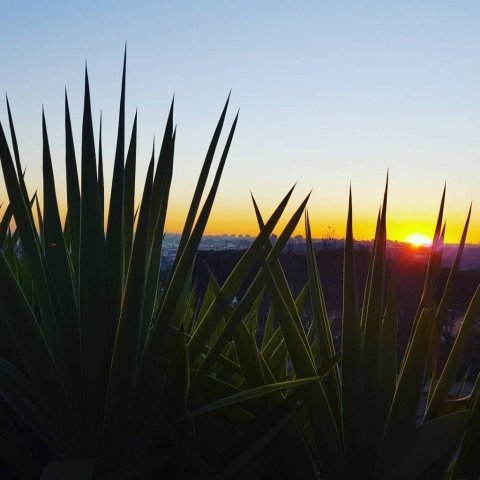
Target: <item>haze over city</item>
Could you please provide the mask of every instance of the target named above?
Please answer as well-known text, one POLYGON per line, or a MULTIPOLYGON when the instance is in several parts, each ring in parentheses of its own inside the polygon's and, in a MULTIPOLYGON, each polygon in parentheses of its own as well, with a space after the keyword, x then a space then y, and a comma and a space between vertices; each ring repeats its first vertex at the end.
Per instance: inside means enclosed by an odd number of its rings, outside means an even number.
MULTIPOLYGON (((79 162, 84 61, 88 64, 96 135, 103 110, 103 148, 106 180, 112 177, 124 45, 127 41, 127 136, 138 107, 137 204, 144 179, 154 136, 159 146, 171 100, 175 93, 176 153, 167 232, 181 232, 194 186, 223 104, 232 88, 228 124, 240 107, 239 122, 206 234, 255 235, 258 231, 250 197, 252 191, 264 215, 269 215, 288 189, 298 181, 286 218, 313 187, 308 208, 314 237, 321 237, 328 226, 343 238, 350 183, 354 202, 354 234, 357 239, 372 239, 388 169, 390 177, 387 230, 389 239, 403 241, 411 232, 432 236, 443 187, 447 182, 446 242, 457 243, 472 200, 473 214, 467 242, 480 242, 480 162, 480 56, 479 2, 303 2, 301 6, 284 1, 226 3, 213 1, 176 5, 150 1, 138 6, 126 1, 85 2, 73 5, 60 2, 30 2, 13 3, 2 12, 0 63, 3 67, 0 88, 8 94, 15 123, 27 187, 42 194, 41 167, 42 163, 41 108, 45 110, 61 211, 65 216, 64 88, 68 91, 77 155, 79 162)), ((0 186, 0 202, 9 203, 2 178, 0 186)), ((8 125, 6 106, 0 107, 1 124, 8 125)), ((301 224, 294 235, 305 235, 301 224)), ((220 149, 227 138, 223 133, 220 149)))

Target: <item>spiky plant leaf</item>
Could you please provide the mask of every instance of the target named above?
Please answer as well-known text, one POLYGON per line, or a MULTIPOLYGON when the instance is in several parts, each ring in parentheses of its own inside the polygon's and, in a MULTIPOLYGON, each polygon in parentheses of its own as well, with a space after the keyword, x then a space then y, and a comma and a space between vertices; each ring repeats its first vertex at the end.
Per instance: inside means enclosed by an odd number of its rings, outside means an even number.
POLYGON ((102 114, 100 117, 99 139, 98 158, 98 186, 99 196, 102 214, 104 215, 104 206, 105 202, 104 197, 104 184, 103 161, 103 153, 102 130, 102 114))
MULTIPOLYGON (((267 240, 276 223, 279 219, 292 193, 292 189, 279 205, 256 239, 241 259, 214 300, 212 304, 195 331, 189 344, 190 355, 195 354, 195 360, 200 354, 204 346, 208 341, 223 315, 228 308, 241 285, 253 266, 258 254, 255 250, 267 240)), ((215 355, 220 353, 228 339, 232 335, 242 318, 247 312, 263 286, 264 282, 263 273, 259 272, 256 276, 225 327, 220 336, 216 341, 210 353, 211 357, 207 355, 192 381, 192 385, 199 378, 208 371, 209 367, 212 363, 215 355)), ((269 261, 274 261, 283 248, 298 222, 302 214, 309 197, 307 197, 292 216, 269 255, 269 261)))
POLYGON ((134 210, 135 188, 136 157, 137 141, 137 113, 136 111, 132 130, 131 137, 125 164, 124 179, 124 234, 124 276, 126 277, 129 266, 132 249, 134 225, 134 210))
POLYGON ((440 340, 443 326, 447 319, 453 295, 455 285, 455 281, 460 267, 461 258, 463 253, 471 215, 471 205, 468 214, 457 251, 450 271, 446 286, 436 313, 434 328, 432 339, 432 343, 430 347, 429 360, 429 365, 432 365, 437 354, 437 350, 440 340))
POLYGON ((368 454, 374 463, 383 428, 376 422, 379 400, 381 349, 381 336, 382 318, 384 310, 384 294, 387 234, 386 229, 386 220, 388 185, 388 174, 381 211, 380 222, 375 242, 375 248, 372 253, 373 259, 368 299, 365 299, 366 309, 364 331, 364 356, 365 362, 367 411, 368 445, 368 454))
POLYGON ((466 384, 470 373, 471 365, 471 363, 465 372, 454 396, 454 400, 455 398, 457 400, 461 398, 466 384))
POLYGON ((10 204, 9 203, 6 208, 2 217, 2 219, 0 223, 0 246, 3 246, 7 233, 12 217, 12 210, 10 204))
POLYGON ((381 330, 379 391, 378 395, 377 410, 374 418, 373 441, 373 449, 374 455, 378 454, 378 450, 380 446, 391 406, 395 393, 397 382, 397 336, 398 324, 396 292, 392 273, 389 284, 385 314, 382 320, 381 330))
POLYGON ((125 113, 125 92, 126 70, 126 48, 125 46, 122 80, 120 106, 117 139, 114 164, 114 169, 112 182, 107 224, 106 245, 108 258, 109 278, 111 300, 112 330, 112 338, 114 337, 120 314, 122 298, 123 284, 123 264, 124 260, 123 255, 123 227, 124 187, 125 113))
MULTIPOLYGON (((278 259, 276 259, 271 265, 272 271, 276 279, 278 287, 290 311, 291 316, 296 323, 297 328, 307 350, 309 352, 309 345, 302 322, 301 322, 299 313, 294 302, 282 268, 278 259)), ((257 204, 252 194, 252 200, 256 215, 258 224, 261 230, 264 224, 257 204)), ((273 250, 278 250, 278 245, 272 246, 269 238, 265 243, 265 252, 270 256, 273 250)), ((310 196, 310 193, 304 201, 304 208, 310 196)))
POLYGON ((2 301, 2 308, 26 368, 42 402, 43 406, 48 414, 61 441, 67 450, 73 453, 80 451, 80 439, 75 416, 63 382, 53 358, 35 317, 14 276, 2 252, 0 250, 0 297, 2 301))
POLYGON ((41 476, 40 480, 56 480, 62 478, 68 478, 72 480, 93 480, 94 476, 94 472, 97 461, 96 459, 68 459, 70 460, 65 460, 53 462, 46 466, 41 476))
POLYGON ((266 346, 269 342, 273 335, 274 331, 274 312, 273 307, 271 304, 267 315, 267 319, 265 325, 264 333, 262 341, 262 352, 266 346))
MULTIPOLYGON (((302 395, 304 399, 315 440, 322 464, 322 468, 327 478, 329 477, 339 479, 347 478, 347 469, 343 452, 343 447, 327 398, 320 382, 316 381, 302 387, 302 395)), ((302 378, 312 377, 315 373, 315 367, 311 355, 307 349, 296 326, 296 322, 291 318, 290 311, 282 297, 266 259, 261 254, 262 268, 265 273, 269 292, 281 326, 293 366, 297 375, 302 378)))
POLYGON ((358 305, 354 252, 352 202, 352 196, 350 191, 344 258, 343 303, 342 326, 342 395, 343 431, 347 464, 351 475, 356 471, 361 477, 365 475, 367 448, 367 410, 365 361, 358 305))
POLYGON ((0 405, 0 425, 2 433, 0 437, 0 457, 3 463, 9 468, 11 472, 19 478, 27 480, 34 480, 38 479, 41 473, 42 467, 35 455, 31 447, 19 431, 8 415, 4 407, 0 405))
MULTIPOLYGON (((152 334, 152 338, 147 348, 146 354, 144 359, 143 370, 146 374, 147 378, 151 375, 158 351, 162 343, 172 315, 176 308, 194 257, 202 236, 211 211, 218 187, 223 170, 233 138, 238 118, 238 113, 231 127, 231 129, 211 188, 193 231, 183 252, 166 291, 162 297, 162 303, 159 309, 152 334)), ((190 362, 195 361, 199 352, 195 351, 193 353, 189 344, 189 350, 190 362)), ((194 334, 198 333, 198 328, 194 334)))
MULTIPOLYGON (((59 313, 58 297, 53 298, 53 284, 50 274, 47 270, 45 256, 39 245, 39 239, 32 221, 31 209, 24 200, 17 178, 13 162, 3 129, 0 123, 0 157, 5 181, 17 228, 16 232, 21 235, 23 252, 25 259, 23 263, 28 278, 25 283, 33 282, 40 312, 49 348, 66 387, 70 388, 71 382, 61 340, 58 329, 62 320, 55 315, 59 313)), ((8 295, 5 290, 4 295, 8 295)))
POLYGON ((470 411, 460 411, 428 422, 411 432, 408 438, 398 443, 395 451, 386 463, 380 463, 373 478, 377 480, 413 480, 427 467, 440 457, 461 439, 465 428, 470 420, 470 411))
MULTIPOLYGON (((15 131, 9 102, 7 96, 6 98, 8 115, 10 131, 12 140, 12 144, 14 153, 15 162, 20 190, 25 202, 27 202, 29 198, 24 180, 24 175, 22 172, 22 166, 21 166, 19 150, 15 131)), ((31 216, 31 210, 30 213, 31 216)))
POLYGON ((75 279, 76 290, 78 291, 79 257, 80 259, 80 214, 81 206, 79 181, 76 160, 71 121, 67 93, 65 89, 65 120, 66 152, 65 158, 66 172, 67 195, 68 217, 69 221, 68 223, 69 235, 72 252, 71 253, 71 258, 75 279))
POLYGON ((432 333, 434 312, 430 310, 424 310, 417 324, 407 356, 401 371, 392 405, 390 411, 378 457, 377 468, 381 470, 387 465, 397 452, 399 444, 407 445, 415 427, 420 399, 424 388, 429 347, 432 333))
POLYGON ((67 336, 61 339, 64 346, 65 355, 70 368, 70 374, 74 382, 77 397, 81 398, 82 389, 80 383, 81 370, 80 361, 80 354, 79 319, 77 302, 70 270, 68 256, 64 240, 58 206, 45 118, 42 112, 43 148, 44 212, 44 243, 45 255, 66 324, 66 329, 59 328, 59 332, 64 332, 67 336))
MULTIPOLYGON (((178 253, 177 258, 180 260, 183 251, 186 246, 192 231, 195 219, 198 212, 210 169, 212 164, 217 145, 221 134, 230 98, 230 94, 229 93, 225 105, 215 130, 204 161, 196 186, 182 234, 178 249, 178 253)), ((175 261, 172 267, 172 272, 174 272, 179 262, 175 261)))
POLYGON ((469 306, 460 330, 457 336, 453 347, 450 353, 446 364, 441 374, 432 397, 425 414, 424 422, 434 419, 440 414, 443 404, 446 400, 458 373, 459 368, 464 355, 467 344, 476 322, 480 308, 480 287, 478 287, 473 297, 469 306))
POLYGON ((131 268, 129 269, 127 279, 120 317, 115 340, 106 400, 103 446, 103 454, 107 458, 120 460, 125 446, 125 439, 130 427, 136 391, 141 333, 141 324, 140 320, 142 315, 146 275, 147 249, 151 202, 153 170, 153 158, 149 166, 132 254, 131 268))
POLYGON ((95 149, 88 78, 87 70, 85 76, 85 93, 82 132, 82 156, 81 175, 82 195, 81 206, 79 278, 79 303, 83 382, 89 451, 91 455, 98 455, 101 448, 106 395, 112 355, 112 343, 113 339, 108 269, 103 220, 98 188, 95 149))
MULTIPOLYGON (((333 343, 333 339, 324 299, 319 273, 312 240, 309 218, 307 212, 305 220, 307 249, 307 259, 311 301, 316 333, 316 343, 318 350, 316 357, 316 361, 318 365, 322 364, 335 354, 335 349, 333 343)), ((324 384, 325 391, 336 420, 339 429, 341 429, 341 395, 340 378, 338 369, 333 369, 331 375, 325 379, 324 384)))

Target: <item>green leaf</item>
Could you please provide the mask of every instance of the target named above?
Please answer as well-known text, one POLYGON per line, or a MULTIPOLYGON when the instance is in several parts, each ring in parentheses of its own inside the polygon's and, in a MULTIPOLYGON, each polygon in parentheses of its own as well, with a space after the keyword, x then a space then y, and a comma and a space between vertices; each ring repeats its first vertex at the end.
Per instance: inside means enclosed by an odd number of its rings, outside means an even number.
POLYGON ((76 291, 78 291, 78 284, 80 249, 80 212, 81 206, 79 180, 78 176, 73 137, 71 121, 67 93, 65 89, 65 124, 66 146, 66 153, 65 158, 67 194, 69 239, 70 238, 72 251, 71 256, 73 269, 75 273, 75 279, 76 291))
POLYGON ((0 427, 2 434, 0 437, 0 459, 10 470, 14 474, 19 478, 27 480, 34 480, 38 479, 41 472, 41 467, 32 450, 10 418, 4 408, 0 404, 0 427))
POLYGON ((104 458, 120 461, 125 445, 125 440, 130 427, 136 391, 141 331, 141 321, 146 275, 147 250, 152 188, 151 180, 154 166, 152 160, 149 166, 146 185, 144 190, 138 225, 133 248, 131 266, 128 273, 120 318, 118 325, 114 348, 106 399, 103 450, 104 458))
POLYGON ((47 465, 44 470, 40 479, 41 480, 61 480, 65 479, 74 480, 92 480, 94 477, 94 472, 97 461, 96 459, 70 459, 66 460, 56 461, 47 465))
POLYGON ((0 358, 0 381, 7 384, 34 404, 38 405, 40 400, 39 399, 30 380, 16 367, 14 363, 8 361, 3 358, 0 358))
MULTIPOLYGON (((173 314, 176 308, 181 295, 197 249, 202 237, 215 197, 231 143, 234 135, 238 117, 238 114, 233 124, 224 150, 211 188, 191 236, 182 254, 169 285, 166 291, 162 297, 162 302, 155 320, 155 325, 149 345, 143 362, 141 382, 141 391, 145 391, 155 370, 156 359, 173 314)), ((192 364, 196 361, 197 355, 193 355, 189 345, 189 353, 192 364)))
MULTIPOLYGON (((473 406, 470 419, 463 436, 458 455, 454 466, 452 478, 478 477, 478 448, 479 442, 478 437, 478 433, 480 426, 480 398, 477 397, 473 406), (475 463, 477 467, 476 471, 471 471, 475 469, 475 463)), ((456 400, 456 402, 460 402, 462 400, 456 400)))
POLYGON ((169 442, 179 454, 181 454, 187 463, 188 462, 201 476, 201 478, 210 479, 214 479, 215 477, 213 473, 198 454, 194 452, 174 427, 170 425, 160 411, 152 405, 148 405, 159 424, 161 429, 166 436, 169 442))
MULTIPOLYGON (((142 326, 140 343, 141 349, 141 353, 143 356, 148 332, 151 326, 153 310, 156 303, 157 297, 158 286, 161 256, 162 237, 156 235, 153 241, 153 245, 148 247, 149 255, 146 266, 147 270, 147 275, 143 310, 142 315, 142 326)), ((154 213, 151 206, 150 215, 150 219, 149 230, 155 221, 154 218, 154 213)), ((154 185, 153 176, 146 178, 145 188, 149 185, 154 185)), ((153 163, 155 154, 153 145, 152 151, 151 162, 153 163)), ((155 191, 152 191, 152 200, 155 195, 155 191)))
POLYGON ((451 390, 463 359, 468 342, 472 334, 480 309, 480 287, 478 287, 474 294, 466 313, 454 344, 446 363, 441 374, 431 400, 425 413, 425 423, 433 419, 440 414, 442 407, 448 396, 451 390))
MULTIPOLYGON (((1 361, 7 361, 5 359, 11 359, 13 355, 12 354, 13 347, 12 342, 11 335, 8 326, 7 322, 2 309, 0 307, 0 355, 1 361)), ((15 276, 16 272, 16 268, 15 270, 11 269, 15 276)))
POLYGON ((397 339, 398 323, 396 293, 392 274, 390 278, 387 300, 387 304, 381 327, 381 345, 380 368, 379 390, 377 408, 374 418, 374 441, 372 446, 377 453, 380 446, 386 424, 395 393, 397 382, 397 339))
POLYGON ((124 180, 124 251, 124 275, 126 276, 129 267, 132 250, 134 223, 134 211, 135 189, 136 156, 137 142, 137 113, 135 113, 130 142, 125 163, 124 180))
POLYGON ((111 319, 110 292, 109 288, 107 259, 103 221, 98 188, 95 149, 88 79, 88 74, 86 70, 85 75, 85 94, 82 133, 82 158, 81 173, 82 195, 80 237, 79 288, 80 333, 81 340, 83 380, 88 440, 88 453, 93 456, 99 455, 102 436, 106 394, 112 355, 112 341, 113 337, 111 319))
POLYGON ((1 221, 0 224, 0 246, 4 246, 5 240, 9 226, 10 223, 12 218, 12 210, 10 205, 9 204, 6 208, 1 221))
MULTIPOLYGON (((246 315, 260 292, 261 286, 260 282, 254 280, 245 295, 235 309, 229 304, 224 314, 227 320, 222 330, 215 339, 212 346, 208 350, 205 357, 202 362, 197 368, 195 375, 192 380, 192 387, 204 377, 210 370, 216 361, 221 362, 221 353, 236 330, 241 323, 243 316, 246 315)), ((212 302, 217 298, 221 290, 216 280, 210 270, 208 270, 210 280, 209 283, 212 302)), ((239 374, 243 375, 241 368, 239 374)))
POLYGON ((389 458, 385 458, 379 465, 373 478, 377 480, 414 480, 426 468, 438 459, 461 439, 470 418, 470 411, 463 411, 441 417, 426 423, 414 430, 408 438, 398 442, 395 450, 389 458))
POLYGON ((35 317, 28 304, 2 252, 0 250, 0 299, 2 308, 29 375, 33 382, 44 407, 51 420, 60 439, 69 452, 78 452, 80 443, 75 416, 59 372, 35 317))
MULTIPOLYGON (((347 478, 347 473, 342 443, 327 399, 321 383, 317 381, 302 386, 302 393, 305 403, 324 472, 327 478, 343 479, 347 478)), ((268 289, 284 335, 285 340, 296 375, 303 378, 313 377, 316 373, 314 364, 311 356, 305 345, 287 306, 278 288, 265 258, 261 254, 262 266, 266 276, 268 289)))
POLYGON ((398 450, 398 446, 408 444, 409 439, 415 429, 420 399, 423 393, 426 373, 426 366, 428 358, 428 349, 431 338, 434 312, 425 309, 418 322, 399 378, 395 395, 386 426, 377 464, 380 471, 387 465, 398 450))
MULTIPOLYGON (((152 334, 152 338, 147 348, 143 369, 147 376, 151 376, 158 351, 159 351, 169 324, 172 315, 176 308, 195 255, 203 234, 216 194, 220 180, 234 134, 238 118, 237 114, 231 129, 211 188, 190 238, 181 255, 181 257, 166 291, 162 297, 162 303, 155 321, 155 326, 152 334)), ((192 364, 195 362, 201 350, 192 350, 189 343, 189 356, 192 364)), ((191 343, 197 334, 198 336, 199 329, 194 332, 191 343)), ((206 342, 202 342, 201 349, 202 349, 206 342)))
POLYGON ((473 331, 480 309, 480 287, 478 287, 472 299, 465 316, 462 325, 446 363, 425 414, 424 422, 434 419, 440 414, 442 407, 448 396, 453 385, 463 358, 467 345, 473 331))
POLYGON ((471 398, 469 396, 461 398, 447 401, 443 406, 441 416, 447 415, 453 413, 460 411, 469 409, 469 406, 471 398))
POLYGON ((98 165, 98 186, 100 202, 102 214, 104 213, 104 183, 103 164, 102 129, 102 115, 100 115, 99 141, 98 165))
POLYGON ((173 455, 173 451, 170 447, 166 449, 162 448, 143 456, 136 461, 130 463, 121 468, 114 471, 102 477, 102 480, 131 480, 135 478, 148 478, 149 476, 155 478, 155 476, 160 477, 162 468, 169 462, 173 455))
POLYGON ((221 479, 229 479, 238 472, 262 451, 286 426, 292 419, 295 413, 295 410, 290 413, 278 421, 254 441, 250 443, 248 447, 240 453, 235 456, 234 460, 221 471, 216 478, 221 479))
MULTIPOLYGON (((430 251, 430 255, 421 300, 415 316, 411 334, 412 335, 414 334, 416 326, 423 312, 424 308, 433 308, 432 300, 433 298, 432 293, 435 289, 434 266, 440 264, 438 260, 442 253, 442 246, 443 246, 441 230, 442 226, 444 206, 445 202, 446 187, 445 185, 443 192, 436 226, 432 245, 430 251)), ((409 340, 409 345, 411 344, 412 336, 409 340)))
POLYGON ((342 327, 342 401, 344 442, 348 468, 351 476, 355 471, 361 477, 365 475, 365 470, 368 464, 365 460, 367 456, 367 439, 368 431, 367 418, 366 377, 364 351, 358 304, 354 251, 352 207, 352 196, 350 189, 348 215, 344 259, 343 302, 342 327))
POLYGON ((45 249, 44 224, 43 218, 38 199, 38 196, 35 192, 34 199, 34 200, 36 208, 38 223, 39 226, 40 240, 42 248, 45 249))
POLYGON ((156 220, 151 223, 149 235, 149 244, 152 249, 153 240, 156 235, 163 235, 163 230, 164 226, 161 218, 159 218, 164 206, 168 201, 168 190, 169 192, 173 163, 173 147, 174 127, 173 123, 174 103, 174 98, 172 100, 165 128, 163 139, 158 158, 157 166, 153 183, 152 206, 152 218, 156 220))
POLYGON ((262 349, 262 355, 267 359, 269 359, 281 341, 283 341, 283 337, 281 328, 277 328, 271 338, 267 345, 262 349))
MULTIPOLYGON (((48 345, 65 387, 70 388, 71 382, 58 329, 62 319, 56 316, 59 312, 58 299, 55 294, 50 274, 46 267, 46 262, 43 252, 40 247, 38 235, 32 222, 31 209, 24 200, 17 178, 9 148, 1 124, 0 125, 0 157, 5 181, 17 228, 22 240, 23 253, 25 257, 23 264, 28 276, 28 282, 32 281, 35 291, 48 345)), ((4 275, 14 274, 10 271, 4 275)), ((9 313, 14 316, 13 310, 9 313)))
POLYGON ((433 368, 431 374, 430 382, 426 407, 427 405, 427 408, 430 403, 436 386, 437 378, 437 357, 435 357, 433 368))
POLYGON ((107 226, 106 245, 108 260, 110 291, 111 298, 112 338, 114 338, 120 314, 123 288, 123 281, 124 277, 123 272, 124 265, 123 246, 123 218, 124 196, 125 124, 125 91, 126 69, 126 48, 125 46, 119 117, 113 176, 111 190, 107 226))
POLYGON ((161 260, 162 245, 168 201, 173 169, 175 133, 172 138, 173 124, 173 114, 174 102, 172 101, 166 125, 162 144, 158 159, 158 163, 153 182, 151 217, 149 236, 149 267, 145 298, 145 303, 142 322, 142 345, 146 346, 147 334, 153 322, 153 313, 158 303, 157 295, 161 260))
POLYGON ((21 395, 10 382, 8 383, 0 379, 0 394, 4 400, 12 410, 45 445, 56 455, 62 457, 67 455, 56 434, 53 430, 51 422, 41 407, 32 403, 21 395))
MULTIPOLYGON (((180 259, 184 249, 186 246, 192 231, 195 219, 196 218, 208 177, 217 145, 221 134, 230 98, 230 94, 229 94, 214 133, 205 158, 196 186, 182 234, 178 249, 178 253, 177 258, 180 259)), ((175 270, 178 263, 176 260, 172 268, 172 272, 175 270)))
POLYGON ((283 339, 275 349, 272 355, 268 360, 267 363, 274 377, 278 381, 285 381, 286 379, 287 371, 288 351, 285 343, 283 339))
POLYGON ((224 398, 206 405, 192 412, 188 416, 188 418, 200 415, 207 412, 218 409, 236 405, 240 403, 250 401, 259 397, 281 391, 302 386, 313 382, 317 382, 321 377, 314 376, 316 377, 307 378, 296 380, 266 385, 259 387, 251 388, 226 398, 224 398))
POLYGON ((465 372, 460 383, 456 392, 454 395, 454 399, 460 399, 462 395, 464 389, 470 372, 471 365, 471 363, 465 372))
MULTIPOLYGON (((281 265, 278 259, 275 259, 271 265, 272 272, 276 279, 277 285, 290 311, 291 316, 296 324, 297 329, 308 352, 311 354, 308 341, 305 332, 303 325, 301 321, 299 312, 296 307, 295 303, 292 296, 281 265)), ((277 251, 281 243, 277 245, 278 242, 272 247, 269 237, 264 243, 265 252, 270 256, 274 250, 277 251)), ((257 219, 260 229, 263 229, 263 220, 253 195, 251 195, 257 219)), ((310 193, 304 202, 304 207, 305 207, 310 195, 310 193)), ((295 215, 296 220, 295 225, 299 221, 300 217, 295 215)), ((300 212, 297 209, 297 214, 300 212)), ((303 207, 301 211, 303 214, 303 207)))
MULTIPOLYGON (((205 316, 201 319, 189 343, 189 354, 198 357, 215 330, 220 320, 228 309, 233 298, 253 266, 258 255, 255 251, 259 246, 266 242, 270 234, 281 215, 293 190, 290 190, 251 246, 240 260, 220 291, 216 296, 205 316)), ((215 361, 215 355, 219 354, 228 340, 232 335, 242 318, 247 312, 263 286, 264 282, 263 274, 260 270, 254 279, 223 330, 215 342, 210 353, 205 359, 192 380, 192 386, 203 375, 207 373, 210 365, 215 361)), ((309 196, 307 196, 288 222, 269 255, 269 262, 274 261, 282 250, 296 226, 302 214, 309 196)), ((293 311, 298 314, 294 303, 293 311)))
MULTIPOLYGON (((258 350, 255 342, 255 338, 248 332, 247 328, 237 328, 234 332, 233 336, 238 360, 246 381, 250 388, 261 386, 265 384, 265 380, 258 355, 258 350)), ((265 288, 263 288, 253 304, 249 313, 244 321, 244 325, 248 324, 256 314, 263 298, 265 288)))
POLYGON ((369 261, 369 265, 365 287, 362 310, 361 313, 361 321, 362 333, 364 332, 366 324, 366 317, 368 309, 368 302, 370 294, 374 261, 375 257, 374 253, 376 248, 377 240, 378 239, 381 220, 381 208, 379 208, 377 219, 375 234, 372 251, 369 261))
MULTIPOLYGON (((27 203, 29 198, 24 180, 24 176, 22 173, 22 169, 17 141, 12 116, 8 99, 6 96, 7 109, 8 113, 9 124, 12 140, 12 144, 14 152, 15 161, 18 179, 20 190, 23 197, 25 203, 27 203)), ((32 220, 33 221, 31 210, 29 213, 32 220)))
POLYGON ((6 240, 5 255, 7 260, 14 274, 17 279, 19 278, 19 270, 21 270, 21 266, 17 256, 15 252, 15 246, 13 242, 13 237, 9 230, 6 240))
POLYGON ((64 240, 58 207, 52 164, 48 139, 45 117, 42 111, 43 151, 44 221, 44 242, 45 255, 65 321, 65 328, 63 323, 57 323, 57 327, 62 338, 60 338, 76 391, 76 397, 80 399, 82 394, 81 379, 79 323, 78 307, 71 275, 67 251, 64 240))
MULTIPOLYGON (((312 240, 309 218, 307 212, 305 220, 307 252, 307 260, 310 290, 310 294, 316 334, 316 340, 318 347, 317 360, 317 364, 322 364, 335 354, 335 349, 321 284, 319 272, 312 240)), ((337 423, 338 428, 341 429, 341 393, 340 378, 338 368, 332 370, 332 374, 324 380, 324 388, 337 423)))
POLYGON ((267 315, 267 319, 265 325, 264 335, 262 341, 262 346, 261 350, 263 351, 271 339, 273 335, 274 331, 274 312, 273 307, 271 304, 267 315))
POLYGON ((459 270, 461 258, 463 253, 471 215, 471 205, 468 214, 452 267, 451 267, 446 286, 435 316, 435 321, 432 342, 430 349, 429 365, 433 365, 434 359, 436 356, 439 343, 441 338, 443 325, 444 325, 447 319, 450 308, 455 286, 455 281, 459 270))
POLYGON ((372 253, 373 257, 370 288, 368 294, 367 311, 364 318, 365 322, 364 329, 364 351, 366 382, 367 414, 368 441, 369 447, 368 454, 374 463, 383 430, 383 426, 376 423, 379 399, 381 350, 381 338, 382 320, 384 309, 384 295, 387 233, 386 228, 386 220, 388 185, 388 173, 387 177, 379 225, 375 242, 375 249, 372 253))
MULTIPOLYGON (((190 381, 190 375, 188 355, 188 351, 186 347, 186 335, 182 328, 178 333, 174 346, 164 381, 161 402, 161 410, 164 412, 166 419, 172 422, 188 415, 187 399, 190 381)), ((184 437, 188 438, 193 435, 195 429, 193 421, 186 420, 178 426, 177 431, 181 432, 184 437)))

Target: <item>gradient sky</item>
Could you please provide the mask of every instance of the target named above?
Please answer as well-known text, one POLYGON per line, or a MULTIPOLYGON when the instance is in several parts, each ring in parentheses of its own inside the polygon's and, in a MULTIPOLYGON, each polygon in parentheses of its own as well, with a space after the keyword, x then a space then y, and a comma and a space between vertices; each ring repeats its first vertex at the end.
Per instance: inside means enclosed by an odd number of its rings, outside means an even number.
MULTIPOLYGON (((134 2, 106 0, 99 2, 11 2, 3 8, 0 23, 0 91, 8 92, 29 190, 41 189, 41 107, 45 110, 60 202, 65 202, 64 137, 64 87, 68 89, 77 153, 79 159, 85 59, 88 65, 95 125, 103 111, 105 175, 110 180, 113 166, 124 43, 128 41, 127 66, 127 131, 129 136, 134 114, 138 107, 137 197, 139 201, 154 136, 160 141, 173 94, 175 98, 175 121, 178 126, 174 175, 167 228, 171 232, 180 232, 206 150, 228 92, 233 88, 227 127, 240 107, 239 122, 207 233, 254 234, 258 231, 250 198, 251 189, 263 213, 268 216, 290 187, 298 181, 289 214, 313 187, 309 208, 314 237, 322 237, 329 227, 340 237, 344 236, 349 184, 354 192, 354 237, 372 239, 386 175, 390 170, 390 189, 387 226, 389 239, 403 240, 412 231, 432 235, 443 187, 447 181, 447 242, 458 242, 471 200, 473 212, 468 241, 480 242, 480 3, 476 1, 389 2, 269 1, 134 2)), ((6 107, 0 105, 0 120, 5 129, 8 125, 6 107)), ((0 201, 8 201, 2 178, 0 182, 0 201)), ((302 225, 296 233, 304 235, 302 225)))

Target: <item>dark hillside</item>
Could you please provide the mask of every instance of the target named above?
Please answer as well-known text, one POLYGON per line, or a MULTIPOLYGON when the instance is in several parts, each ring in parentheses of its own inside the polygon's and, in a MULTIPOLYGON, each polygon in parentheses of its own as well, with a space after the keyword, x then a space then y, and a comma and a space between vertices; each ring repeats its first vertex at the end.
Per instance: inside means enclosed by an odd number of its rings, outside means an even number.
MULTIPOLYGON (((387 261, 386 284, 393 272, 397 295, 399 324, 398 339, 399 354, 403 354, 409 338, 411 326, 420 300, 426 269, 425 259, 411 253, 407 248, 393 256, 387 261)), ((316 254, 325 300, 338 348, 340 344, 342 306, 342 290, 343 248, 318 250, 316 254)), ((454 341, 455 329, 461 321, 475 290, 480 282, 480 270, 461 270, 457 277, 455 293, 449 318, 444 334, 444 340, 439 350, 439 362, 443 364, 454 341)), ((198 251, 193 277, 198 280, 197 301, 200 302, 208 284, 207 264, 221 285, 223 284, 245 251, 226 250, 228 251, 198 251)), ((280 260, 288 282, 294 296, 298 294, 307 282, 306 256, 302 253, 288 252, 281 255, 280 260)), ((356 266, 360 307, 363 298, 370 257, 368 246, 356 249, 356 266)), ((463 372, 472 363, 471 375, 480 372, 480 331, 476 331, 472 337, 461 371, 463 372)), ((439 301, 450 270, 443 267, 440 274, 437 297, 439 301)), ((269 306, 269 299, 267 294, 260 310, 260 330, 265 321, 269 306)), ((302 317, 305 325, 309 325, 312 317, 310 304, 307 300, 302 317)), ((249 285, 259 267, 257 266, 244 284, 249 285)), ((245 287, 239 291, 239 298, 245 293, 245 287)))

